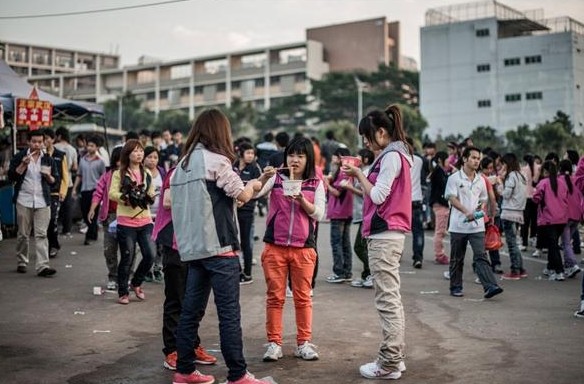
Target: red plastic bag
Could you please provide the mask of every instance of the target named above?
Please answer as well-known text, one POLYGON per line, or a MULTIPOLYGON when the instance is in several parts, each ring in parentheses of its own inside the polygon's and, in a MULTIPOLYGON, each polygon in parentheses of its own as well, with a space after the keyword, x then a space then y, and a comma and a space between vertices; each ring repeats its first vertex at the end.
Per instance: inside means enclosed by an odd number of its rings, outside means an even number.
POLYGON ((486 229, 485 236, 485 247, 487 251, 492 251, 497 250, 503 247, 503 244, 500 231, 496 225, 488 225, 486 229))

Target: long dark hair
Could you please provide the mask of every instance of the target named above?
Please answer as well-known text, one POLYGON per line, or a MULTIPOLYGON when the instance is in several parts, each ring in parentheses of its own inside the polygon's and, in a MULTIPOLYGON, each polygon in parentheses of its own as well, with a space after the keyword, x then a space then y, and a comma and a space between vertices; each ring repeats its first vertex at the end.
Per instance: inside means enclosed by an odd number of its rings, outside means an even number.
POLYGON ((557 177, 557 169, 556 165, 553 160, 545 160, 542 166, 542 174, 544 171, 549 174, 550 184, 552 190, 557 197, 558 186, 557 177))
POLYGON ((110 157, 110 165, 108 168, 108 170, 114 171, 118 169, 117 161, 118 162, 119 162, 121 157, 122 147, 117 147, 112 150, 110 157))
MULTIPOLYGON (((121 151, 120 156, 120 177, 122 181, 127 172, 129 168, 130 162, 130 154, 138 147, 144 149, 141 143, 136 139, 127 140, 121 151)), ((144 167, 142 163, 140 165, 140 171, 142 175, 144 172, 144 167)))
POLYGON ((568 159, 565 159, 560 161, 559 166, 559 173, 563 175, 564 175, 566 183, 568 188, 569 194, 573 194, 573 187, 571 179, 572 171, 573 170, 572 166, 572 162, 568 159))
POLYGON ((375 143, 379 148, 379 144, 375 137, 376 130, 380 128, 385 130, 388 134, 392 142, 401 141, 407 146, 409 154, 413 155, 413 148, 406 140, 406 134, 402 122, 402 116, 400 108, 395 104, 391 104, 383 111, 375 110, 368 113, 359 123, 358 131, 360 135, 365 137, 370 142, 375 143))
MULTIPOLYGON (((284 153, 284 167, 288 168, 287 157, 290 154, 300 154, 306 155, 306 166, 304 172, 302 176, 303 180, 314 178, 316 175, 315 169, 314 152, 313 146, 311 140, 307 138, 303 137, 299 137, 292 139, 286 147, 284 153)), ((283 173, 290 177, 290 170, 283 170, 283 173)))
POLYGON ((230 123, 226 116, 219 109, 210 109, 202 111, 193 124, 185 143, 181 157, 184 161, 182 165, 184 170, 188 165, 191 154, 198 143, 203 144, 207 150, 227 157, 232 164, 236 158, 232 143, 232 139, 230 123))
POLYGON ((502 156, 501 161, 503 163, 507 166, 507 171, 505 175, 504 182, 506 181, 512 172, 517 172, 519 176, 520 175, 522 179, 525 179, 523 175, 522 175, 520 171, 521 171, 519 162, 515 154, 511 153, 506 153, 506 154, 502 156))
POLYGON ((535 175, 534 174, 534 166, 535 160, 534 156, 530 154, 526 154, 523 158, 524 162, 525 161, 529 168, 531 173, 531 178, 533 179, 535 175))

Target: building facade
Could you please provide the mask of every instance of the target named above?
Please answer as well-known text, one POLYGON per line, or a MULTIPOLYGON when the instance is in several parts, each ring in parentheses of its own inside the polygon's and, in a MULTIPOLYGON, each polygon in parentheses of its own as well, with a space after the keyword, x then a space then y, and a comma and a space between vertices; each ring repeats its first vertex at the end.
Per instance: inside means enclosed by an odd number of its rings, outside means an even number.
POLYGON ((421 30, 420 106, 422 114, 429 122, 429 136, 456 134, 469 135, 477 126, 489 126, 502 132, 514 129, 523 124, 532 126, 552 119, 559 110, 571 116, 577 133, 584 133, 584 25, 568 17, 549 19, 543 19, 543 11, 524 13, 494 1, 477 2, 427 10, 426 23, 421 30))
POLYGON ((49 75, 73 73, 79 73, 118 68, 120 60, 118 55, 84 51, 35 45, 0 40, 0 57, 16 72, 27 77, 43 75, 49 75))
MULTIPOLYGON (((355 70, 376 71, 379 65, 400 65, 399 22, 388 23, 384 17, 372 19, 318 28, 307 29, 307 41, 297 43, 166 62, 158 61, 148 58, 135 65, 122 68, 101 66, 81 72, 28 73, 28 80, 43 90, 68 98, 101 103, 105 101, 115 99, 128 92, 143 100, 144 106, 157 114, 166 110, 185 110, 193 120, 196 110, 209 107, 229 105, 235 97, 251 103, 259 110, 269 109, 271 104, 281 98, 310 92, 310 79, 319 79, 328 72, 355 70)), ((407 60, 408 69, 415 64, 407 60)))

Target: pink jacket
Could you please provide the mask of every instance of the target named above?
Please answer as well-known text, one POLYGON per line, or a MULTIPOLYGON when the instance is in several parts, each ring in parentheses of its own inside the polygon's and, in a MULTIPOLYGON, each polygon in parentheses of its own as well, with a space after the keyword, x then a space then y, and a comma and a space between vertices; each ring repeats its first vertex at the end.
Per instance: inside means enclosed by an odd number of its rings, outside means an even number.
POLYGON ((558 224, 566 224, 568 221, 568 189, 563 177, 559 176, 557 179, 557 194, 554 193, 551 187, 550 180, 551 179, 547 178, 540 180, 534 192, 533 199, 534 203, 538 204, 538 213, 537 222, 538 226, 558 224))
POLYGON ((107 219, 109 211, 109 191, 114 170, 109 170, 102 175, 98 181, 96 188, 92 196, 92 204, 94 203, 101 204, 98 220, 101 222, 105 221, 107 219))
POLYGON ((344 180, 348 180, 348 182, 352 183, 352 179, 346 176, 343 172, 339 172, 338 177, 334 181, 332 185, 333 187, 341 192, 338 197, 329 193, 327 205, 327 218, 332 219, 348 219, 352 217, 353 209, 353 194, 349 191, 341 187, 340 183, 344 180))
MULTIPOLYGON (((582 220, 584 213, 584 196, 580 190, 576 187, 575 182, 575 178, 574 175, 571 179, 573 187, 572 189, 572 193, 568 193, 568 216, 569 220, 576 221, 578 222, 582 220)), ((559 177, 564 178, 564 175, 559 177)))

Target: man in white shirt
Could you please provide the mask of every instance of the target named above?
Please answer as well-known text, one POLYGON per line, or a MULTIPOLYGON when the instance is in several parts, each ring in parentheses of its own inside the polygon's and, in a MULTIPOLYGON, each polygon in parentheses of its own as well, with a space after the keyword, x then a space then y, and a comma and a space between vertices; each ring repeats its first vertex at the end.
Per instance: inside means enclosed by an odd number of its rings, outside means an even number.
POLYGON ((29 237, 33 228, 36 248, 36 264, 35 269, 38 276, 43 277, 50 277, 57 271, 49 266, 49 255, 47 234, 50 218, 51 186, 60 183, 59 173, 52 158, 42 150, 44 139, 43 130, 28 131, 28 140, 29 148, 21 151, 15 155, 11 161, 8 173, 10 180, 14 182, 14 201, 16 205, 18 232, 17 244, 16 248, 18 261, 17 272, 26 274, 29 261, 29 237))
POLYGON ((462 276, 466 249, 469 241, 473 252, 473 267, 484 289, 484 297, 488 299, 503 292, 497 283, 486 255, 484 242, 485 232, 484 220, 481 214, 484 204, 487 200, 488 194, 485 182, 481 175, 477 172, 482 154, 477 147, 466 147, 462 155, 463 167, 451 175, 448 179, 444 195, 451 205, 451 209, 449 221, 449 229, 451 246, 450 271, 450 295, 456 297, 463 297, 462 276))
MULTIPOLYGON (((422 178, 423 168, 423 158, 415 152, 413 158, 413 164, 410 173, 412 192, 412 224, 411 222, 412 231, 413 268, 421 269, 423 261, 424 237, 424 208, 422 188, 422 184, 426 180, 422 178)), ((408 136, 407 141, 413 147, 415 142, 408 136)))

